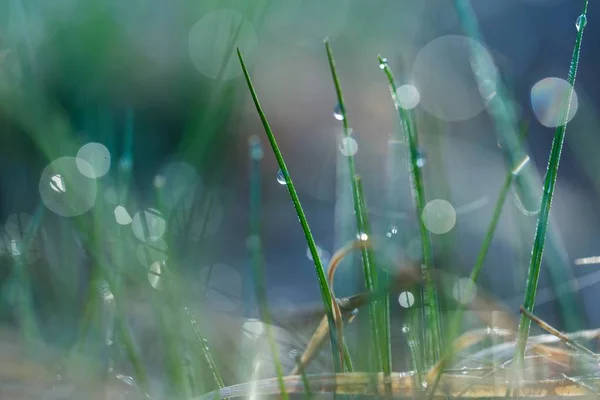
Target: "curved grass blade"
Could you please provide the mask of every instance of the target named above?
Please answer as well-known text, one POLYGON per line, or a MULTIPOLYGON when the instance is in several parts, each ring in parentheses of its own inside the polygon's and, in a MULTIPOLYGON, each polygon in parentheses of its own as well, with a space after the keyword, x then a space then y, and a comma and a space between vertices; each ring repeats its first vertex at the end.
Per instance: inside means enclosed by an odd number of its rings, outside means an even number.
POLYGON ((332 306, 332 300, 329 287, 323 266, 317 250, 315 242, 295 188, 282 155, 264 112, 261 106, 254 88, 242 55, 238 47, 237 53, 249 90, 269 141, 282 173, 285 179, 287 188, 301 225, 316 269, 318 283, 328 319, 330 330, 330 338, 332 346, 333 359, 336 370, 340 370, 337 339, 332 306))
MULTIPOLYGON (((391 367, 389 315, 389 300, 370 303, 371 330, 375 349, 375 353, 379 370, 388 374, 391 372, 391 367)), ((364 197, 360 184, 360 179, 357 175, 353 155, 348 155, 349 174, 352 179, 352 194, 357 226, 359 237, 370 234, 370 229, 364 197)), ((325 47, 337 97, 339 109, 342 116, 344 138, 350 138, 351 132, 342 91, 329 41, 325 39, 325 47)), ((373 251, 367 248, 361 249, 366 290, 375 291, 379 285, 373 251)))
POLYGON ((397 97, 397 89, 393 75, 386 60, 378 56, 379 63, 386 76, 392 99, 399 116, 401 127, 405 134, 409 146, 411 187, 415 203, 420 235, 423 267, 423 274, 425 286, 424 306, 428 321, 428 326, 425 332, 425 342, 427 351, 426 358, 428 364, 432 365, 440 359, 442 347, 441 320, 436 288, 431 277, 433 266, 430 238, 422 217, 425 204, 425 197, 423 179, 419 161, 418 137, 413 130, 412 114, 401 106, 397 97))
MULTIPOLYGON (((570 86, 562 107, 562 124, 557 127, 552 144, 546 175, 540 209, 529 268, 525 298, 523 306, 527 312, 532 313, 534 306, 540 271, 551 205, 554 194, 562 148, 565 136, 568 116, 570 108, 580 55, 582 40, 586 24, 582 23, 577 26, 578 31, 569 70, 568 81, 570 86)), ((517 344, 515 354, 515 365, 517 369, 522 365, 531 323, 526 314, 522 314, 519 324, 517 344)), ((587 21, 588 0, 585 0, 583 11, 578 21, 587 21)))

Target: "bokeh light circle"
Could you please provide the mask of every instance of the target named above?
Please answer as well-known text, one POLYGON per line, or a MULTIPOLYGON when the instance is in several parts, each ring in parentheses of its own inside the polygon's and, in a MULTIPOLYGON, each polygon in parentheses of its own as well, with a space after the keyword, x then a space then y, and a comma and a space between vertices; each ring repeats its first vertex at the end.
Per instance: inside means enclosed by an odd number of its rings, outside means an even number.
POLYGON ((420 100, 420 94, 417 88, 412 85, 406 84, 399 87, 396 92, 397 99, 400 106, 405 109, 413 109, 419 104, 420 100))
POLYGON ((338 147, 341 154, 345 156, 352 156, 356 154, 358 150, 358 145, 355 139, 351 137, 345 137, 341 139, 341 142, 338 147))
POLYGON ((89 178, 98 178, 104 176, 109 171, 111 162, 111 155, 107 148, 103 144, 91 142, 86 144, 78 150, 76 163, 79 170, 83 175, 89 178))
MULTIPOLYGON (((565 99, 572 87, 568 82, 563 79, 553 77, 549 77, 541 80, 534 85, 531 90, 531 103, 533 111, 540 123, 547 127, 557 127, 563 125, 565 99)), ((576 114, 578 107, 578 98, 576 93, 573 89, 573 94, 569 111, 566 122, 569 122, 576 114)))
POLYGON ((138 212, 134 215, 131 226, 134 234, 140 241, 156 241, 160 239, 166 231, 166 222, 159 210, 148 208, 142 213, 138 212))
POLYGON ((420 50, 413 65, 412 76, 420 94, 420 103, 426 111, 440 119, 447 121, 460 121, 474 117, 484 110, 486 104, 480 93, 478 80, 485 81, 487 86, 497 81, 497 72, 495 68, 491 71, 485 71, 484 65, 494 65, 492 58, 483 45, 473 39, 456 35, 447 35, 433 40, 420 50), (478 60, 477 65, 471 64, 472 53, 477 54, 478 60), (475 68, 479 68, 477 78, 474 73, 475 68))
MULTIPOLYGON (((94 205, 96 200, 97 188, 96 180, 85 176, 80 172, 77 165, 78 159, 71 157, 62 157, 49 164, 42 172, 39 183, 39 191, 43 202, 48 209, 57 214, 64 217, 70 217, 80 215, 90 210, 94 205)), ((86 169, 92 170, 92 166, 84 160, 79 160, 79 163, 87 164, 86 169)))
POLYGON ((454 226, 456 222, 456 212, 453 206, 448 201, 441 199, 435 199, 426 204, 423 210, 422 217, 424 224, 429 231, 435 234, 444 234, 450 231, 454 226))
POLYGON ((129 213, 124 206, 120 205, 117 205, 114 210, 114 214, 116 222, 120 225, 127 225, 131 223, 132 223, 132 219, 129 213))
POLYGON ((474 282, 469 278, 461 278, 455 281, 453 288, 453 296, 459 303, 464 304, 468 304, 472 302, 476 295, 477 288, 474 282))
POLYGON ((188 43, 190 56, 194 65, 198 71, 209 78, 214 79, 220 78, 226 80, 238 76, 242 73, 236 53, 236 47, 239 47, 244 56, 244 60, 247 65, 251 65, 254 52, 258 42, 256 34, 252 24, 241 15, 233 11, 224 9, 210 12, 202 17, 190 30, 188 43))
POLYGON ((415 301, 414 295, 410 292, 408 291, 404 291, 399 294, 398 301, 401 307, 405 308, 409 308, 413 306, 415 301))

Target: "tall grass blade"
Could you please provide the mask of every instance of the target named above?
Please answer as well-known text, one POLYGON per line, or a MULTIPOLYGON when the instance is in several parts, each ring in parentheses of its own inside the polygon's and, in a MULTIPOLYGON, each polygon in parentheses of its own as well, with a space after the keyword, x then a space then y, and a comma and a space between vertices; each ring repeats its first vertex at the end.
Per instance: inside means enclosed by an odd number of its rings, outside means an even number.
POLYGON ((397 89, 392 72, 386 60, 379 56, 379 63, 386 76, 392 99, 400 120, 401 128, 404 132, 409 148, 410 177, 420 234, 423 268, 422 268, 425 287, 424 308, 428 325, 425 331, 426 363, 432 365, 440 359, 442 348, 441 320, 436 288, 431 277, 433 266, 430 238, 429 234, 422 218, 425 202, 424 184, 421 169, 419 165, 419 159, 418 138, 413 129, 414 126, 410 112, 401 106, 397 97, 397 89))
MULTIPOLYGON (((486 107, 495 125, 498 138, 502 143, 502 148, 509 164, 514 166, 527 157, 526 153, 519 144, 515 109, 501 80, 494 77, 498 68, 480 52, 471 50, 471 61, 474 74, 479 83, 489 79, 496 80, 496 94, 486 107)), ((581 301, 574 293, 562 289, 562 283, 573 279, 572 273, 562 266, 569 262, 560 236, 557 231, 549 231, 548 244, 546 251, 546 257, 550 278, 556 290, 560 292, 558 303, 565 328, 569 330, 577 330, 585 328, 582 322, 584 318, 581 301)), ((534 188, 542 187, 542 182, 537 173, 530 170, 525 169, 515 180, 514 185, 524 195, 524 199, 529 206, 538 205, 540 196, 534 188)), ((461 23, 468 37, 483 43, 474 11, 469 0, 455 0, 455 5, 461 23)))
MULTIPOLYGON (((586 23, 578 24, 576 39, 568 75, 568 82, 570 86, 562 107, 562 124, 556 129, 550 153, 536 230, 528 273, 527 285, 523 307, 527 312, 532 313, 538 284, 551 205, 554 194, 562 148, 565 136, 567 123, 579 61, 583 35, 586 23)), ((527 340, 530 329, 531 321, 524 312, 520 318, 515 356, 515 366, 517 370, 523 363, 527 340)), ((587 21, 588 0, 585 0, 583 11, 578 20, 587 21)))
POLYGON ((286 185, 304 233, 315 267, 319 286, 328 319, 331 344, 332 344, 333 360, 336 371, 340 370, 337 339, 332 306, 332 299, 330 290, 322 263, 318 253, 317 248, 308 223, 295 188, 282 155, 264 112, 261 106, 239 48, 238 47, 237 53, 246 81, 256 108, 273 151, 286 182, 286 185))
MULTIPOLYGON (((387 374, 391 372, 390 336, 389 321, 389 299, 370 303, 371 330, 373 337, 376 357, 379 370, 387 374)), ((348 155, 349 174, 352 179, 352 193, 359 239, 369 239, 370 229, 364 197, 360 183, 360 179, 356 174, 356 169, 353 155, 348 155)), ((342 117, 343 135, 345 139, 351 138, 351 130, 349 125, 347 112, 330 43, 327 39, 324 41, 338 102, 339 111, 342 117)), ((368 290, 372 291, 378 288, 377 272, 373 252, 370 248, 361 248, 365 284, 368 290)))

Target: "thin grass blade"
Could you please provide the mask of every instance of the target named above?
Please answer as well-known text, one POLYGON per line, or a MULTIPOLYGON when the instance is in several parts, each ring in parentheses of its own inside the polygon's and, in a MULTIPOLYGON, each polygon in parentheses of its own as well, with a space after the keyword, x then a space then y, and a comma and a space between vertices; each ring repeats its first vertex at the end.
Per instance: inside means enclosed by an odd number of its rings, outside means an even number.
MULTIPOLYGON (((384 300, 370 304, 371 330, 373 337, 376 357, 379 370, 387 374, 391 372, 390 336, 389 321, 389 301, 384 300)), ((356 173, 354 157, 350 154, 348 157, 349 174, 352 179, 352 191, 354 207, 359 238, 368 238, 370 231, 369 223, 365 205, 364 195, 360 187, 360 180, 356 173)), ((348 139, 351 135, 346 108, 330 43, 326 38, 325 43, 327 55, 337 97, 339 110, 342 117, 343 130, 344 138, 348 139)), ((379 286, 374 255, 371 249, 361 249, 366 289, 372 291, 376 290, 379 286)))
POLYGON ((316 269, 318 283, 328 319, 331 344, 332 344, 333 360, 336 370, 340 370, 337 338, 333 314, 331 293, 323 266, 312 234, 294 185, 291 178, 282 154, 260 103, 241 53, 238 47, 237 53, 244 75, 254 103, 275 156, 279 165, 281 171, 285 179, 287 188, 301 225, 316 269))
MULTIPOLYGON (((533 311, 540 272, 551 206, 555 188, 561 154, 564 141, 573 92, 573 88, 575 83, 580 55, 582 40, 586 23, 578 24, 576 39, 568 75, 568 82, 570 86, 562 107, 562 124, 556 129, 550 153, 538 219, 529 268, 525 297, 523 307, 527 312, 532 313, 533 311)), ((515 365, 517 369, 522 365, 531 324, 531 320, 523 313, 520 319, 515 357, 515 365)), ((583 11, 579 19, 587 21, 588 0, 585 0, 583 11)))
POLYGON ((428 364, 432 365, 440 359, 442 347, 441 320, 436 288, 431 277, 433 266, 430 237, 422 217, 425 204, 425 193, 422 173, 419 163, 418 137, 414 131, 411 113, 402 107, 397 97, 397 89, 393 75, 387 61, 379 55, 378 59, 380 66, 385 73, 393 102, 398 114, 401 126, 409 146, 411 189, 412 189, 420 235, 423 267, 422 269, 425 287, 424 306, 428 324, 425 334, 425 342, 427 351, 426 358, 428 364))

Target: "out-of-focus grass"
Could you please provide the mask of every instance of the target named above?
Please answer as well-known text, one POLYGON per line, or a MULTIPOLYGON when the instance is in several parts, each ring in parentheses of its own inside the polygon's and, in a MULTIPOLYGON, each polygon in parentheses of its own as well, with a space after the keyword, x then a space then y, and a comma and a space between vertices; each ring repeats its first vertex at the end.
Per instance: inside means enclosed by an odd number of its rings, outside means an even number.
MULTIPOLYGON (((188 398, 226 385, 219 367, 223 351, 212 346, 202 329, 209 323, 192 315, 182 294, 186 288, 177 268, 177 255, 172 253, 160 273, 161 291, 145 286, 142 290, 148 294, 149 305, 157 322, 158 337, 165 347, 166 393, 181 398, 188 398), (188 365, 182 362, 190 352, 194 360, 188 365)), ((127 239, 119 230, 116 235, 117 248, 112 264, 105 257, 102 240, 113 232, 104 229, 103 220, 111 210, 96 210, 90 213, 92 218, 77 217, 74 224, 90 253, 93 283, 106 282, 112 299, 106 304, 91 287, 85 298, 84 317, 79 323, 73 351, 73 360, 86 351, 90 340, 106 333, 101 323, 103 307, 107 306, 112 312, 108 318, 115 327, 110 340, 118 343, 133 372, 136 385, 145 393, 152 393, 150 373, 144 359, 145 348, 139 348, 127 320, 127 278, 147 279, 147 271, 143 268, 136 270, 127 265, 131 260, 128 254, 127 239)), ((426 325, 415 323, 405 335, 411 345, 412 367, 418 372, 417 381, 422 382, 423 366, 431 366, 443 356, 441 320, 436 289, 430 278, 433 260, 429 235, 422 218, 425 201, 423 178, 418 162, 420 152, 416 126, 409 113, 397 104, 395 84, 389 63, 380 58, 380 64, 386 75, 404 133, 408 141, 417 220, 421 241, 421 256, 424 266, 426 325), (419 338, 425 332, 425 341, 419 338)), ((36 85, 36 72, 26 51, 22 50, 20 55, 26 80, 14 80, 0 90, 3 109, 33 141, 45 158, 52 161, 68 150, 77 149, 82 139, 75 135, 68 115, 58 102, 48 98, 42 87, 36 85)), ((260 104, 240 51, 238 55, 253 100, 285 181, 306 238, 314 262, 323 302, 329 321, 334 364, 340 365, 332 306, 333 301, 320 256, 280 149, 260 104)), ((228 105, 233 99, 233 87, 221 81, 225 66, 221 67, 215 90, 217 94, 204 109, 203 115, 192 122, 188 128, 190 133, 182 142, 188 160, 202 158, 219 146, 206 145, 228 118, 228 105)), ((567 123, 557 129, 550 157, 530 267, 525 309, 532 311, 561 149, 567 123)), ((369 348, 380 371, 389 374, 392 370, 391 326, 389 297, 370 303, 371 331, 372 341, 362 345, 369 348)), ((37 340, 41 335, 32 311, 29 277, 21 258, 16 260, 15 271, 20 283, 19 317, 24 333, 37 340)), ((369 222, 365 198, 352 156, 348 156, 357 234, 370 240, 375 236, 369 222)), ((509 187, 514 183, 515 175, 509 172, 502 188, 488 229, 470 277, 476 281, 491 243, 509 187)), ((377 270, 372 248, 364 248, 362 257, 366 288, 370 291, 379 291, 387 282, 386 269, 377 270)), ((113 154, 134 165, 134 111, 127 111, 124 141, 114 146, 113 154)), ((344 138, 352 137, 348 116, 329 41, 325 46, 342 119, 344 138)), ((132 166, 119 168, 117 188, 119 203, 135 202, 143 211, 143 204, 130 197, 133 184, 132 166)), ((253 259, 255 264, 257 291, 264 321, 270 323, 264 293, 260 247, 254 245, 253 259)), ((267 327, 281 392, 284 397, 283 374, 271 329, 267 327)), ((252 197, 251 232, 254 239, 261 239, 257 199, 252 197)), ((574 85, 583 28, 579 29, 568 82, 574 85)), ((530 322, 522 316, 517 360, 522 359, 530 322)), ((500 128, 514 128, 499 109, 492 112, 500 128)), ((521 161, 522 152, 514 144, 509 147, 509 161, 521 161)), ((30 232, 33 236, 43 216, 41 212, 35 214, 35 223, 22 242, 26 247, 30 232)), ((232 34, 230 47, 235 46, 239 31, 232 34)), ((149 248, 144 244, 143 249, 146 259, 151 259, 149 248)), ((458 322, 453 322, 449 337, 453 338, 458 322)), ((303 372, 303 382, 308 391, 310 380, 303 372)), ((259 20, 267 9, 264 5, 257 12, 259 20)), ((69 253, 69 246, 63 246, 58 253, 69 253)), ((255 196, 258 182, 253 181, 252 191, 255 196)), ((260 173, 256 165, 252 175, 257 178, 260 173)), ((103 342, 95 345, 103 349, 109 346, 103 342)), ((93 359, 88 366, 92 372, 93 359)), ((457 1, 459 8, 466 5, 457 1)))

